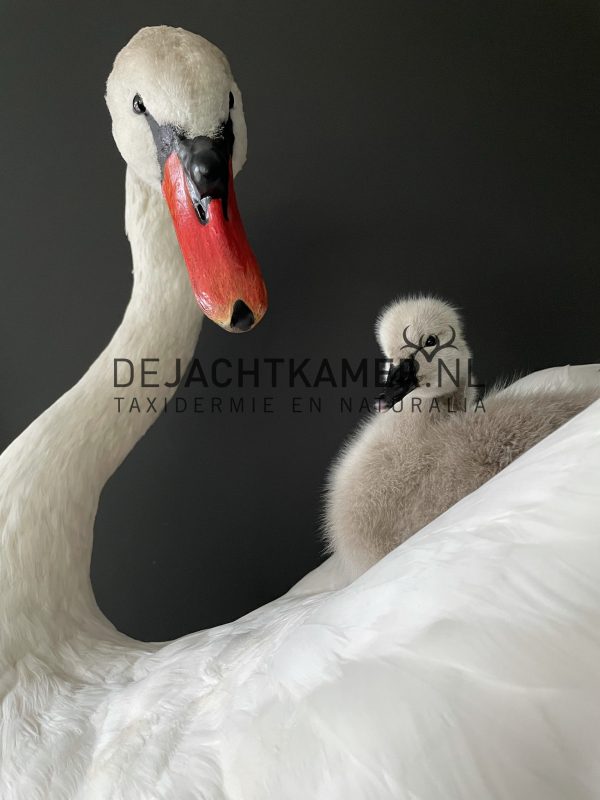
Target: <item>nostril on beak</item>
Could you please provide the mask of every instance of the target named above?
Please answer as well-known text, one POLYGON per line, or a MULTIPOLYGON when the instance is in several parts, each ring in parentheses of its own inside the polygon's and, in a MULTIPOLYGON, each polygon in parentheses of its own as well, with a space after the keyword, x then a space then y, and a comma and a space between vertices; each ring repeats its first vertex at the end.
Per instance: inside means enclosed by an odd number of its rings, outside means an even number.
POLYGON ((254 315, 248 306, 239 298, 234 304, 231 317, 230 326, 232 329, 244 332, 250 329, 253 325, 255 320, 254 315))

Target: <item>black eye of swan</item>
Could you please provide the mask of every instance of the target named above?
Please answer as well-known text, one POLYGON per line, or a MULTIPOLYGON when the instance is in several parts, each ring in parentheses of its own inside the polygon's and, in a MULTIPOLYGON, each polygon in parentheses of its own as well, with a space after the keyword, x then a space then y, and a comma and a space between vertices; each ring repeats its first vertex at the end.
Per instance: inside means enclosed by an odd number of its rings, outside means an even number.
POLYGON ((139 94, 136 94, 133 99, 133 109, 136 114, 143 114, 146 112, 146 108, 144 104, 142 99, 139 94))
POLYGON ((432 347, 437 345, 439 341, 437 337, 433 335, 429 335, 425 342, 424 346, 427 347, 432 347))
POLYGON ((232 92, 230 92, 229 95, 229 109, 232 109, 234 106, 234 97, 232 92))

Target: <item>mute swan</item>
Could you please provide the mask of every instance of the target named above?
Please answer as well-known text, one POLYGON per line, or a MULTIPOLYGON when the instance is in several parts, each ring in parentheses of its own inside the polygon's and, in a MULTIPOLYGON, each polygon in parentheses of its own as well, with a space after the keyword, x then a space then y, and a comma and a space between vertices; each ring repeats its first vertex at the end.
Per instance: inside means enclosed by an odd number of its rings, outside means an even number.
MULTIPOLYGON (((246 146, 241 99, 223 56, 203 39, 164 27, 138 33, 119 57, 107 91, 117 141, 127 161, 126 216, 135 270, 134 292, 122 324, 109 346, 79 383, 26 430, 0 458, 0 797, 4 800, 367 800, 474 798, 584 800, 595 796, 599 643, 586 634, 599 629, 600 567, 595 509, 600 452, 600 408, 598 404, 526 455, 519 472, 512 466, 348 587, 333 557, 282 598, 230 624, 162 644, 136 642, 118 633, 97 610, 88 578, 93 522, 101 486, 148 426, 144 415, 117 416, 112 405, 112 354, 191 356, 201 320, 159 187, 160 173, 142 104, 160 127, 170 120, 192 135, 220 131, 233 93, 234 172, 241 166, 246 146), (502 571, 516 564, 520 564, 508 586, 502 571)), ((212 201, 205 203, 219 231, 212 246, 195 237, 184 244, 194 288, 211 288, 198 298, 221 325, 247 327, 264 312, 264 290, 246 247, 227 248, 226 224, 212 201), (210 269, 222 266, 224 283, 212 293, 210 269), (248 269, 239 269, 226 257, 243 253, 248 269)), ((584 381, 581 373, 557 371, 527 381, 584 381)), ((178 233, 196 221, 185 203, 178 233)))
POLYGON ((326 534, 330 549, 339 554, 350 575, 358 575, 406 539, 507 466, 512 461, 600 397, 600 376, 594 387, 571 386, 557 390, 541 390, 523 397, 497 388, 478 401, 476 380, 471 367, 471 354, 458 312, 446 302, 434 297, 422 296, 398 300, 385 309, 377 323, 377 335, 382 351, 391 364, 381 402, 382 411, 361 428, 332 467, 326 498, 326 534))

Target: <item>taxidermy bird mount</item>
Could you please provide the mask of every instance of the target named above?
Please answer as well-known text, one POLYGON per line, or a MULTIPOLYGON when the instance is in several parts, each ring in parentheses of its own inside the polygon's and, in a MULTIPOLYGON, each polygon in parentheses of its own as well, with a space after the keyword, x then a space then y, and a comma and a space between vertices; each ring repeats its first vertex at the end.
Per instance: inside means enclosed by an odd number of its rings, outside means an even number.
MULTIPOLYGON (((0 614, 6 618, 0 626, 0 654, 15 659, 29 647, 41 653, 72 632, 101 620, 88 579, 93 525, 102 486, 152 423, 154 415, 118 414, 114 404, 114 359, 124 357, 137 361, 150 355, 156 359, 157 406, 167 402, 176 389, 161 364, 190 362, 204 314, 230 332, 244 332, 254 327, 266 313, 267 294, 260 270, 246 238, 235 197, 234 178, 246 159, 246 131, 241 95, 224 54, 208 41, 184 30, 160 26, 140 30, 117 56, 107 82, 106 101, 111 115, 114 140, 127 164, 125 218, 133 259, 133 292, 123 320, 111 341, 80 381, 34 422, 0 457, 0 614)), ((140 388, 119 388, 126 409, 140 388)))
POLYGON ((366 423, 344 449, 331 470, 326 502, 326 536, 330 547, 344 563, 348 577, 355 577, 475 489, 505 468, 508 464, 600 397, 600 380, 595 388, 570 385, 558 390, 542 390, 514 397, 509 388, 495 388, 482 397, 471 368, 471 352, 464 335, 462 321, 456 309, 436 297, 423 296, 400 299, 385 309, 377 322, 377 337, 390 366, 384 390, 377 400, 378 414, 366 423))
MULTIPOLYGON (((247 145, 241 97, 224 55, 202 37, 162 26, 141 30, 118 56, 106 90, 115 139, 127 163, 126 222, 134 266, 134 289, 123 320, 112 340, 79 382, 35 421, 0 457, 0 800, 305 800, 309 798, 431 798, 495 796, 555 800, 597 797, 597 639, 599 551, 597 531, 598 409, 532 456, 524 473, 509 471, 469 500, 453 521, 402 547, 353 586, 345 588, 334 557, 286 595, 239 620, 168 643, 137 642, 116 631, 96 606, 88 575, 94 520, 102 486, 157 416, 115 412, 113 358, 157 356, 154 395, 166 402, 175 390, 170 367, 175 358, 187 364, 193 354, 202 317, 197 304, 229 330, 249 328, 264 314, 265 291, 234 208, 232 177, 243 164, 247 145), (525 555, 515 545, 515 518, 525 555)), ((397 314, 401 329, 388 337, 393 359, 405 325, 413 342, 423 333, 397 314)), ((390 411, 374 418, 391 426, 383 445, 393 440, 393 421, 402 416, 390 411)), ((123 386, 124 406, 140 390, 123 386)), ((427 381, 425 361, 417 375, 427 381)), ((220 535, 203 526, 203 537, 220 535)))

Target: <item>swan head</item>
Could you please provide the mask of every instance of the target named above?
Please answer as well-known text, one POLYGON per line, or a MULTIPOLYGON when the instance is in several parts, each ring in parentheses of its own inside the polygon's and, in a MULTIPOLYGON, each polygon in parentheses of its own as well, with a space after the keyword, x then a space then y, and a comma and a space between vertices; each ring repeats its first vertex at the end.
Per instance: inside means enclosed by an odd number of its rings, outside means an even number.
POLYGON ((384 354, 391 363, 387 376, 385 390, 381 399, 381 409, 386 410, 408 395, 425 398, 442 397, 466 390, 470 379, 471 352, 464 337, 461 319, 456 309, 443 300, 429 296, 400 298, 385 308, 378 319, 376 326, 377 339, 384 354))
POLYGON ((224 54, 204 38, 181 29, 160 26, 141 29, 118 54, 107 82, 106 100, 112 118, 113 134, 119 151, 137 178, 163 194, 168 206, 197 301, 205 314, 226 329, 236 332, 250 329, 261 319, 267 308, 266 290, 258 265, 245 236, 235 197, 233 178, 245 162, 247 138, 241 95, 224 54))

